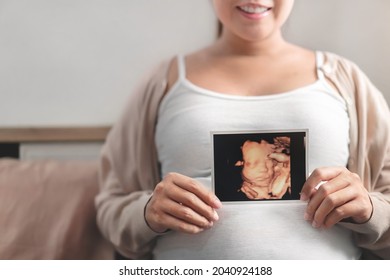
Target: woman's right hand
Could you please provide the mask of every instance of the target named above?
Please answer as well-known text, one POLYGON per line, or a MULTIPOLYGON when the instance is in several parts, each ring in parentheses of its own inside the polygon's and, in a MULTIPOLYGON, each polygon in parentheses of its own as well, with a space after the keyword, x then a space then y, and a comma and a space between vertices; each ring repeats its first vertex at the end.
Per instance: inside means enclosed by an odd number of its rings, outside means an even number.
POLYGON ((175 173, 170 173, 157 185, 151 198, 145 209, 145 218, 151 229, 157 232, 163 232, 169 229, 186 233, 198 233, 213 226, 213 223, 219 219, 216 209, 220 208, 222 205, 218 198, 212 192, 207 190, 201 183, 193 179, 183 175, 175 173))

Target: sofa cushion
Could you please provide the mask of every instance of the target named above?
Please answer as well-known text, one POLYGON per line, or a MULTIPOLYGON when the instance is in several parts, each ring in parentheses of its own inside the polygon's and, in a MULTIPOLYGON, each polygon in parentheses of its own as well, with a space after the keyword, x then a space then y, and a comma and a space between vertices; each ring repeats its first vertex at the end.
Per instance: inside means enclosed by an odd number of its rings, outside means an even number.
POLYGON ((53 160, 37 161, 22 161, 10 159, 0 159, 0 259, 109 259, 113 257, 111 247, 102 237, 96 225, 94 199, 98 191, 97 162, 81 161, 57 161, 53 160))

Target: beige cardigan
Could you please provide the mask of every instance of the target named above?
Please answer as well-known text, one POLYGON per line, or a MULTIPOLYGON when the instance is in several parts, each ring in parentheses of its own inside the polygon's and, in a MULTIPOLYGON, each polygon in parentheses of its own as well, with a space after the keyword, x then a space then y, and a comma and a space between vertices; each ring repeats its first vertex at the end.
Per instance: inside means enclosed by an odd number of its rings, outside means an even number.
MULTIPOLYGON (((101 191, 95 200, 98 213, 97 222, 105 237, 110 240, 120 253, 130 258, 150 258, 155 238, 158 234, 149 229, 144 220, 144 207, 154 188, 160 179, 154 136, 158 108, 166 88, 166 78, 169 64, 168 60, 156 68, 132 95, 121 118, 112 128, 102 152, 100 174, 101 191)), ((343 58, 331 53, 325 53, 325 62, 322 69, 326 77, 339 91, 347 103, 350 120, 350 158, 347 167, 360 176, 371 196, 374 208, 372 217, 366 224, 339 223, 354 231, 357 243, 370 258, 381 258, 390 259, 390 113, 385 99, 356 65, 343 58)))

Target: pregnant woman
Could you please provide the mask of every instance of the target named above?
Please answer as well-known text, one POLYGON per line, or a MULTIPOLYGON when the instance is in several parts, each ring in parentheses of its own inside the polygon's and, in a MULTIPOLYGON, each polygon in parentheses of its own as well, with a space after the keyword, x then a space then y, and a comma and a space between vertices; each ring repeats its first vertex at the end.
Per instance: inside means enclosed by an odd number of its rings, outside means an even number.
POLYGON ((390 258, 390 114, 384 98, 355 64, 335 54, 305 49, 288 42, 283 38, 281 30, 293 7, 294 0, 212 0, 213 8, 223 28, 220 37, 208 47, 186 55, 179 55, 159 65, 132 95, 122 117, 112 128, 102 152, 100 173, 101 190, 96 199, 99 228, 122 256, 135 259, 329 259, 390 258), (290 203, 278 203, 222 204, 211 190, 212 161, 210 131, 292 130, 304 129, 309 131, 309 150, 308 167, 310 174, 302 189, 301 200, 290 203), (318 189, 319 182, 326 182, 318 189))

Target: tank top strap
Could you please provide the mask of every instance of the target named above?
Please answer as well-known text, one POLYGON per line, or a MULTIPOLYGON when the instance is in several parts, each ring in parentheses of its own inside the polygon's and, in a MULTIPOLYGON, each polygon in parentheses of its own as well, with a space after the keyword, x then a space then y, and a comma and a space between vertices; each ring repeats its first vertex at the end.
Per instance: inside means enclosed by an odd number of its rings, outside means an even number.
POLYGON ((178 56, 177 54, 178 71, 178 73, 179 79, 183 81, 184 80, 186 76, 186 72, 185 59, 183 55, 179 54, 178 56))

